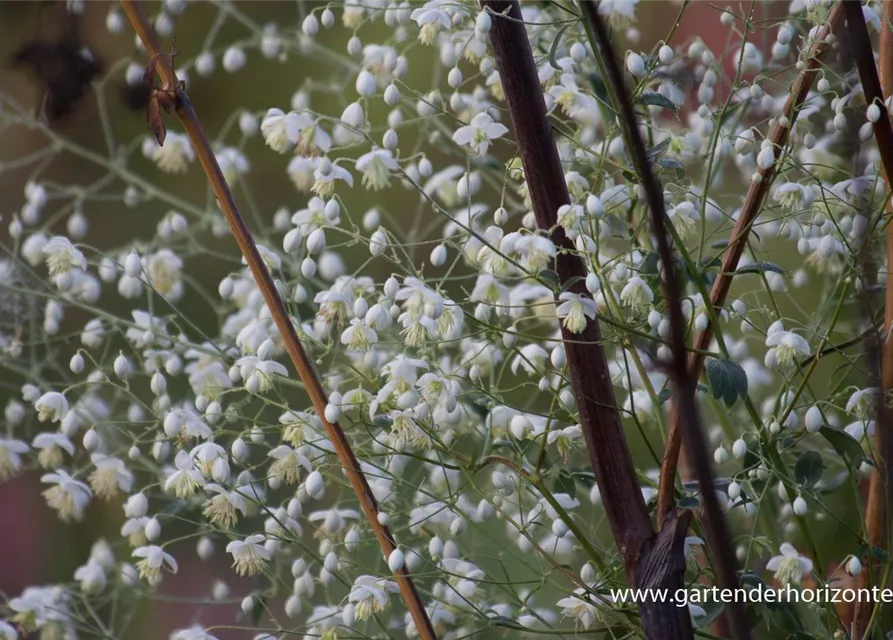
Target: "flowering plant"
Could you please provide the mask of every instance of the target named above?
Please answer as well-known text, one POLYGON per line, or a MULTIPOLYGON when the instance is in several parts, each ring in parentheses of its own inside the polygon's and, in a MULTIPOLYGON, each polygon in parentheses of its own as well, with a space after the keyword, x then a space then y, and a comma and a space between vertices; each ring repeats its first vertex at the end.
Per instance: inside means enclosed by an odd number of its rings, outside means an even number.
POLYGON ((132 612, 142 602, 162 604, 191 562, 226 559, 226 577, 194 590, 184 602, 219 603, 221 614, 190 608, 189 623, 156 633, 175 639, 398 636, 459 639, 479 634, 602 634, 606 637, 871 637, 890 611, 867 599, 849 608, 699 599, 624 601, 618 587, 702 590, 755 584, 880 586, 886 584, 890 428, 886 396, 893 384, 893 289, 887 289, 886 201, 893 168, 893 134, 888 113, 893 67, 893 3, 794 0, 781 17, 750 8, 705 9, 673 3, 674 26, 647 44, 637 25, 646 5, 635 0, 534 3, 482 1, 300 3, 301 25, 258 21, 260 6, 210 2, 216 17, 199 51, 190 51, 192 2, 166 0, 148 17, 134 0, 119 5, 65 4, 74 19, 103 7, 108 32, 138 39, 127 60, 105 69, 90 49, 66 50, 66 73, 95 90, 65 95, 55 77, 38 109, 0 90, 0 131, 36 131, 46 145, 0 164, 24 173, 17 211, 6 216, 0 268, 0 366, 4 370, 5 429, 0 438, 0 483, 37 473, 46 505, 67 527, 113 513, 121 522, 98 536, 73 573, 0 599, 0 638, 137 637, 132 612), (288 104, 266 102, 246 91, 220 128, 206 128, 201 80, 216 75, 287 64, 326 66, 325 79, 304 78, 288 104), (109 112, 110 84, 122 76, 130 90, 143 95, 149 127, 132 136, 109 112), (59 119, 92 99, 102 121, 102 138, 83 145, 59 119), (714 20, 729 38, 722 52, 676 30, 691 11, 714 20), (59 181, 51 169, 71 155, 102 175, 91 183, 59 181), (111 201, 123 233, 99 235, 92 217, 111 201), (261 206, 257 187, 279 181, 289 190, 278 208, 261 206), (152 221, 152 233, 138 237, 123 223, 138 212, 152 221), (177 34, 185 51, 165 51, 160 39, 177 34))

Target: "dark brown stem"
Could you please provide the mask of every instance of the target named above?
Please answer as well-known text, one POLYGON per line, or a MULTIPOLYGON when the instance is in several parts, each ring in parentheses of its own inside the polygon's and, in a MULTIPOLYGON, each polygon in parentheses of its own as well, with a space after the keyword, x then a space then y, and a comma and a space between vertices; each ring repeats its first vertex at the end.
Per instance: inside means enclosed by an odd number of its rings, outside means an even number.
MULTIPOLYGON (((665 535, 656 538, 643 498, 630 452, 621 425, 599 325, 595 319, 589 319, 582 333, 572 333, 562 326, 569 375, 589 456, 600 488, 604 508, 630 583, 636 586, 678 588, 684 585, 684 561, 682 553, 685 525, 668 527, 665 535)), ((518 1, 486 0, 482 3, 493 15, 490 36, 501 81, 520 154, 538 228, 549 233, 558 250, 554 267, 564 290, 588 297, 584 282, 587 270, 564 231, 557 223, 557 210, 570 200, 529 41, 522 20, 518 1)), ((638 604, 645 636, 650 639, 674 640, 693 637, 689 612, 670 603, 644 602, 638 604)))
MULTIPOLYGON (((776 174, 776 164, 768 169, 759 169, 761 180, 752 182, 723 258, 721 268, 711 290, 711 304, 718 315, 724 305, 732 283, 733 276, 747 243, 751 228, 760 210, 776 174)), ((788 140, 792 123, 796 121, 797 114, 817 76, 821 59, 830 47, 827 36, 843 25, 844 9, 839 1, 833 8, 824 25, 818 34, 805 61, 806 65, 797 78, 782 111, 786 119, 776 122, 769 136, 778 160, 788 140)), ((658 493, 658 516, 659 520, 672 511, 675 503, 675 483, 681 448, 683 416, 674 402, 670 411, 670 423, 664 455, 662 459, 658 493)), ((714 326, 709 325, 696 336, 688 365, 693 380, 698 380, 703 370, 706 354, 714 335, 714 326)))
MULTIPOLYGON (((879 47, 880 78, 860 1, 845 0, 846 17, 850 38, 850 43, 867 103, 876 105, 880 110, 880 119, 872 126, 888 187, 893 183, 893 129, 888 111, 884 103, 884 95, 890 95, 893 83, 893 33, 891 33, 890 20, 893 16, 893 0, 884 0, 879 47)), ((893 344, 888 337, 880 348, 880 362, 882 398, 879 408, 874 443, 874 468, 871 475, 865 518, 865 529, 870 547, 886 548, 888 489, 893 486, 893 438, 889 432, 890 419, 889 394, 893 387, 893 344)), ((874 603, 859 600, 855 605, 851 637, 855 640, 870 636, 870 625, 875 607, 874 603)), ((884 571, 874 560, 874 553, 870 551, 866 568, 859 577, 859 588, 871 588, 878 571, 884 571)), ((881 335, 886 335, 893 322, 893 282, 888 275, 885 297, 884 328, 881 335)), ((893 264, 893 225, 886 224, 886 251, 888 272, 893 264)))
MULTIPOLYGON (((638 119, 630 99, 620 67, 611 45, 608 31, 599 14, 597 3, 583 1, 582 6, 600 52, 607 75, 605 81, 611 84, 616 102, 613 107, 619 113, 629 144, 628 151, 645 192, 651 216, 651 226, 660 259, 663 285, 670 327, 670 346, 672 361, 669 370, 675 393, 675 403, 686 425, 684 436, 689 458, 694 466, 704 507, 704 525, 720 584, 724 588, 732 590, 738 587, 738 569, 729 528, 714 489, 714 481, 702 423, 695 399, 695 380, 688 367, 685 335, 687 325, 681 307, 682 292, 676 272, 675 259, 667 227, 668 221, 662 189, 653 172, 637 123, 638 119)), ((732 635, 736 640, 750 639, 750 625, 742 602, 730 602, 726 608, 732 635)))
MULTIPOLYGON (((257 246, 241 215, 198 118, 185 91, 177 85, 170 59, 166 58, 156 66, 164 86, 177 88, 176 113, 188 136, 242 254, 245 258, 269 309, 291 359, 332 444, 367 520, 386 558, 397 547, 396 543, 388 528, 380 523, 378 506, 348 439, 339 424, 329 422, 325 417, 325 410, 328 400, 323 388, 295 330, 286 308, 258 251, 257 246)), ((408 572, 402 568, 395 575, 404 601, 416 626, 420 637, 426 640, 436 640, 436 636, 422 601, 408 572)), ((122 7, 130 22, 146 48, 150 59, 163 53, 157 36, 135 0, 121 0, 122 7)))

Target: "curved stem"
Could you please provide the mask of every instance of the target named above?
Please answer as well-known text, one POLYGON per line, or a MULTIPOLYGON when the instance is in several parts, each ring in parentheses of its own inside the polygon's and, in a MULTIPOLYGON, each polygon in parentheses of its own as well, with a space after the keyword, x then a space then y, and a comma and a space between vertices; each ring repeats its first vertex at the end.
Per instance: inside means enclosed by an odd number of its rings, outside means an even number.
MULTIPOLYGON (((282 337, 287 351, 335 450, 336 454, 385 557, 398 547, 389 529, 378 521, 378 505, 345 433, 337 422, 330 422, 325 417, 325 410, 328 400, 320 381, 301 343, 285 305, 276 288, 272 278, 258 251, 257 246, 238 209, 234 197, 225 180, 214 153, 188 97, 182 88, 176 88, 176 113, 188 136, 242 254, 245 258, 282 337)), ((176 87, 177 82, 170 60, 163 54, 158 38, 136 0, 120 0, 124 11, 144 45, 150 58, 162 55, 158 62, 157 71, 165 86, 176 87)), ((401 593, 422 640, 435 640, 436 636, 423 603, 406 569, 402 569, 394 574, 401 593)))
MULTIPOLYGON (((888 396, 893 386, 893 343, 888 336, 893 318, 893 288, 888 278, 885 297, 884 326, 881 334, 887 337, 879 347, 881 396, 874 442, 874 467, 871 475, 865 517, 865 526, 869 548, 868 565, 859 577, 858 588, 871 588, 874 575, 878 569, 873 550, 877 547, 883 549, 887 547, 888 527, 888 492, 893 485, 893 439, 889 431, 891 413, 888 396)), ((893 182, 893 128, 883 99, 893 91, 893 35, 890 24, 893 13, 893 0, 884 0, 879 46, 880 78, 872 49, 870 38, 860 2, 844 1, 852 50, 867 103, 875 105, 880 109, 880 117, 874 124, 873 129, 888 189, 893 182)), ((855 605, 851 635, 854 640, 869 637, 872 624, 877 617, 878 606, 860 599, 855 605)), ((886 225, 886 256, 888 273, 893 263, 893 225, 886 225)), ((885 587, 887 576, 885 572, 881 584, 875 586, 885 587)), ((888 202, 885 209, 888 213, 892 209, 888 202)))
MULTIPOLYGON (((711 290, 710 302, 716 313, 723 307, 730 289, 735 271, 746 246, 750 231, 776 174, 776 167, 789 138, 791 126, 796 120, 798 112, 817 76, 821 58, 832 45, 827 36, 843 25, 845 0, 840 0, 833 8, 811 47, 805 61, 805 67, 796 80, 782 112, 785 116, 777 121, 768 138, 776 152, 776 163, 768 169, 759 169, 760 180, 752 182, 734 229, 718 275, 711 290)), ((683 416, 674 402, 671 408, 670 425, 665 452, 662 460, 658 496, 658 521, 672 511, 675 501, 675 482, 681 449, 683 416)), ((714 324, 711 320, 706 328, 697 335, 693 347, 697 350, 689 355, 688 364, 691 377, 695 380, 700 377, 706 358, 703 352, 709 347, 714 334, 714 324)))

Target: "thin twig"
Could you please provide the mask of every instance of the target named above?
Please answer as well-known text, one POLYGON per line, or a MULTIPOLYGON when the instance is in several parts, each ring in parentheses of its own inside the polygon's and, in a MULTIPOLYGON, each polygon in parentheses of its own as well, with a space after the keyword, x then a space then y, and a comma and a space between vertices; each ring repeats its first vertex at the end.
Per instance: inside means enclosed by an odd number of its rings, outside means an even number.
MULTIPOLYGON (((639 587, 682 587, 684 583, 684 559, 681 552, 688 517, 672 521, 662 536, 655 536, 621 424, 599 324, 593 317, 580 333, 572 333, 562 325, 569 377, 576 400, 580 423, 593 469, 601 492, 603 506, 630 582, 639 587)), ((481 3, 493 16, 490 34, 494 55, 520 154, 538 228, 549 235, 558 250, 554 265, 563 291, 590 297, 584 283, 587 272, 585 265, 557 220, 558 208, 570 203, 563 170, 553 136, 533 55, 517 1, 485 0, 481 3)), ((679 640, 693 637, 689 613, 669 603, 652 601, 638 603, 645 636, 650 639, 679 640)))
MULTIPOLYGON (((686 323, 681 306, 682 292, 676 272, 675 260, 667 227, 668 218, 665 207, 663 191, 653 172, 637 123, 638 119, 630 99, 619 64, 612 48, 608 31, 598 12, 598 3, 583 2, 584 14, 590 25, 596 43, 600 51, 594 53, 602 58, 607 77, 603 80, 613 88, 612 94, 616 101, 614 107, 619 114, 629 142, 628 148, 647 199, 651 216, 652 233, 656 241, 669 320, 672 360, 669 372, 675 388, 675 403, 686 424, 685 443, 699 483, 704 507, 704 526, 713 555, 720 585, 732 591, 738 587, 737 564, 729 528, 714 489, 714 480, 704 435, 704 430, 695 399, 695 380, 687 364, 686 341, 686 323)), ((726 609, 733 639, 746 640, 750 638, 750 625, 743 602, 729 602, 726 609)))
MULTIPOLYGON (((881 115, 872 127, 888 187, 893 184, 893 129, 884 99, 893 89, 893 36, 889 22, 893 15, 893 0, 884 0, 879 47, 881 72, 879 77, 870 38, 860 3, 847 0, 845 4, 850 43, 867 103, 878 107, 881 115)), ((890 411, 887 405, 889 392, 893 389, 893 344, 888 336, 880 347, 880 353, 871 358, 873 364, 880 355, 880 383, 882 391, 874 440, 874 468, 871 475, 865 518, 865 527, 869 546, 868 565, 859 577, 859 588, 871 588, 877 568, 873 551, 875 547, 883 548, 887 546, 888 491, 893 485, 893 439, 889 433, 890 411)), ((855 605, 851 635, 856 640, 868 637, 875 604, 860 600, 855 605)), ((887 277, 883 334, 887 332, 893 322, 893 285, 887 277)), ((887 271, 893 264, 893 225, 886 224, 887 271)))
MULTIPOLYGON (((177 87, 176 113, 188 136, 242 254, 245 258, 269 309, 291 359, 333 446, 367 520, 386 558, 398 546, 388 528, 379 522, 377 502, 362 471, 348 439, 339 424, 330 422, 325 417, 325 410, 328 400, 318 377, 299 339, 286 308, 258 251, 257 246, 241 215, 198 118, 186 93, 177 83, 169 57, 163 57, 156 68, 165 86, 177 87)), ((423 603, 407 570, 402 569, 394 574, 404 601, 416 626, 420 637, 426 640, 435 640, 436 636, 423 603)), ((150 59, 163 54, 158 38, 136 0, 120 0, 124 11, 147 51, 150 59)))
MULTIPOLYGON (((730 237, 730 243, 724 255, 721 268, 711 290, 711 304, 718 314, 725 303, 739 261, 745 249, 751 228, 760 210, 775 176, 778 162, 787 143, 791 127, 796 120, 799 111, 818 74, 821 59, 831 45, 827 36, 843 24, 844 13, 842 5, 844 0, 840 0, 832 9, 824 25, 818 33, 805 60, 805 67, 798 76, 782 111, 785 116, 777 121, 768 138, 775 152, 776 162, 771 168, 759 170, 760 180, 751 183, 740 214, 730 237)), ((658 521, 672 511, 675 501, 675 482, 682 441, 682 428, 683 416, 674 402, 670 414, 670 426, 661 468, 658 492, 658 521)), ((696 336, 693 346, 694 351, 689 355, 689 370, 694 381, 699 378, 703 369, 707 351, 714 335, 713 323, 708 323, 707 327, 696 336)))

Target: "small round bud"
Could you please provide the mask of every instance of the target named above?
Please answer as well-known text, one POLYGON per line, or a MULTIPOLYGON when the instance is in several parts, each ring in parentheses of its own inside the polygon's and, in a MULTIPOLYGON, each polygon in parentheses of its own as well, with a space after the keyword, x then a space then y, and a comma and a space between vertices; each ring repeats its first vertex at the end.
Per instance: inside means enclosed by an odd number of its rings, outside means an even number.
POLYGON ((393 574, 403 570, 405 563, 405 554, 399 549, 394 549, 389 555, 387 561, 389 569, 393 574))
POLYGON ((307 494, 312 498, 317 498, 322 495, 324 488, 323 478, 319 471, 313 471, 308 476, 304 484, 307 494))
POLYGON ((627 54, 626 63, 626 67, 629 73, 635 77, 641 77, 645 75, 645 64, 644 60, 640 54, 630 51, 627 54))
POLYGON ((432 251, 430 255, 430 259, 432 266, 439 267, 443 265, 446 261, 448 256, 446 246, 442 244, 438 244, 432 251))
POLYGON ((368 71, 364 69, 358 75, 355 85, 356 90, 359 95, 364 97, 368 97, 375 94, 376 88, 376 81, 374 76, 368 71))
POLYGON ((80 353, 76 353, 70 360, 69 367, 72 373, 78 374, 82 372, 84 368, 84 358, 80 353))

